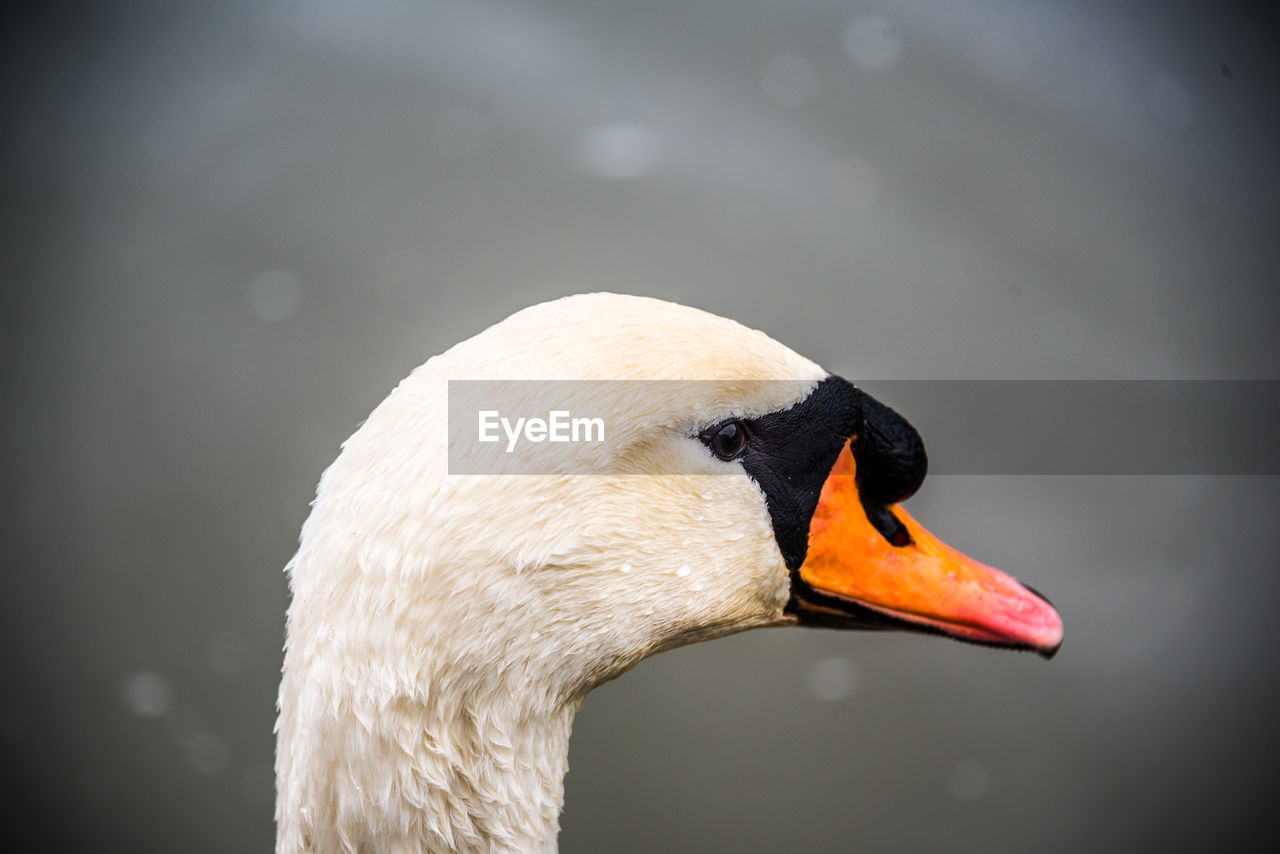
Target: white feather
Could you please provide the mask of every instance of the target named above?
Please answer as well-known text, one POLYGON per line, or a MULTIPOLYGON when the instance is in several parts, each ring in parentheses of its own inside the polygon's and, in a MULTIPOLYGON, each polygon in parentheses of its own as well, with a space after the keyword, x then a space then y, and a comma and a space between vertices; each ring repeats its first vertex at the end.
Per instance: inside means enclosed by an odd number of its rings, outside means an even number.
POLYGON ((425 363, 404 380, 355 433, 323 476, 297 552, 287 569, 292 591, 277 729, 277 852, 554 851, 572 718, 588 691, 657 651, 750 628, 783 623, 789 583, 761 492, 745 474, 723 476, 723 467, 692 438, 691 429, 737 412, 771 412, 804 397, 826 372, 759 332, 698 310, 646 298, 590 293, 528 308, 425 363), (613 471, 686 471, 655 476, 447 475, 447 381, 451 379, 715 380, 699 384, 645 385, 645 392, 592 403, 608 410, 614 436, 600 452, 613 471))

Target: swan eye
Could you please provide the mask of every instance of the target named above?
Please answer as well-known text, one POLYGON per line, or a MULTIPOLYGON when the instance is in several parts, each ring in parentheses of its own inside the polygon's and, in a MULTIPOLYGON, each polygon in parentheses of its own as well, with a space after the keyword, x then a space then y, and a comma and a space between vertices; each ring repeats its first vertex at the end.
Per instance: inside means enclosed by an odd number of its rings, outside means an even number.
POLYGON ((741 421, 731 420, 721 425, 712 428, 705 433, 703 439, 716 457, 727 462, 739 455, 745 447, 746 439, 746 430, 741 421))

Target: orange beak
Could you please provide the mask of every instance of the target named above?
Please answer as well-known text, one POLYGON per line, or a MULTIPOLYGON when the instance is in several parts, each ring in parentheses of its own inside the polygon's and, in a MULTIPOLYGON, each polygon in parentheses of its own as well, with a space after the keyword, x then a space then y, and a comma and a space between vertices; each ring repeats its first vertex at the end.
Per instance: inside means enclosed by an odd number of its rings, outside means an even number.
POLYGON ((867 509, 861 501, 855 478, 855 460, 847 442, 821 491, 819 502, 811 521, 807 555, 798 572, 804 584, 820 595, 802 603, 802 609, 822 621, 839 623, 842 615, 865 608, 877 626, 921 629, 979 643, 1032 650, 1051 658, 1063 640, 1063 625, 1060 616, 1047 601, 1006 574, 969 558, 938 540, 897 505, 867 509), (872 524, 871 515, 881 522, 872 524))

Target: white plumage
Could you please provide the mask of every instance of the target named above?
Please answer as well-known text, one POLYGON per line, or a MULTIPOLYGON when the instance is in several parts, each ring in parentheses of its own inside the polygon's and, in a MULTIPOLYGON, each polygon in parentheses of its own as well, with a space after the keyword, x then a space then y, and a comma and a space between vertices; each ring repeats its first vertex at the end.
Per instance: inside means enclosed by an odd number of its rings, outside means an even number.
POLYGON ((525 309, 419 367, 378 406, 322 477, 289 572, 292 591, 277 729, 277 853, 554 851, 572 719, 587 692, 658 651, 755 627, 797 622, 848 627, 891 624, 1052 655, 1062 640, 1062 620, 1046 601, 1013 579, 940 543, 897 505, 919 486, 928 463, 918 436, 901 416, 763 334, 705 312, 646 298, 591 293, 525 309), (578 386, 576 401, 610 424, 605 441, 581 450, 577 474, 461 474, 482 452, 449 422, 449 380, 500 380, 506 406, 534 415, 544 404, 522 380, 697 380, 673 383, 600 383, 578 386), (712 438, 725 430, 752 443, 723 453, 712 438))
POLYGON ((761 492, 748 477, 714 474, 721 464, 690 441, 696 428, 735 413, 784 409, 826 375, 819 367, 759 332, 702 311, 646 298, 591 293, 526 309, 421 365, 379 405, 322 477, 295 556, 288 567, 292 591, 278 721, 278 852, 554 851, 572 718, 588 691, 657 651, 758 626, 787 622, 788 579, 761 492), (446 472, 446 382, 450 379, 628 379, 720 381, 645 388, 682 390, 689 399, 623 397, 606 403, 613 431, 605 449, 619 466, 640 472, 679 456, 685 474, 647 477, 449 476, 446 472))

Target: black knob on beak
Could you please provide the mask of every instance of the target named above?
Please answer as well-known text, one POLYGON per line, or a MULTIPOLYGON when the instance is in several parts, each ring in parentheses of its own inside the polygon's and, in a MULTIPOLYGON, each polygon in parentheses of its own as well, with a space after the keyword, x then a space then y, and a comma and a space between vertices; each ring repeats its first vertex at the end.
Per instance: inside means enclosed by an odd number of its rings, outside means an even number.
POLYGON ((860 427, 852 450, 856 463, 856 480, 863 503, 870 506, 896 504, 908 498, 918 490, 927 473, 928 461, 923 442, 915 428, 894 410, 864 393, 861 397, 860 427))

